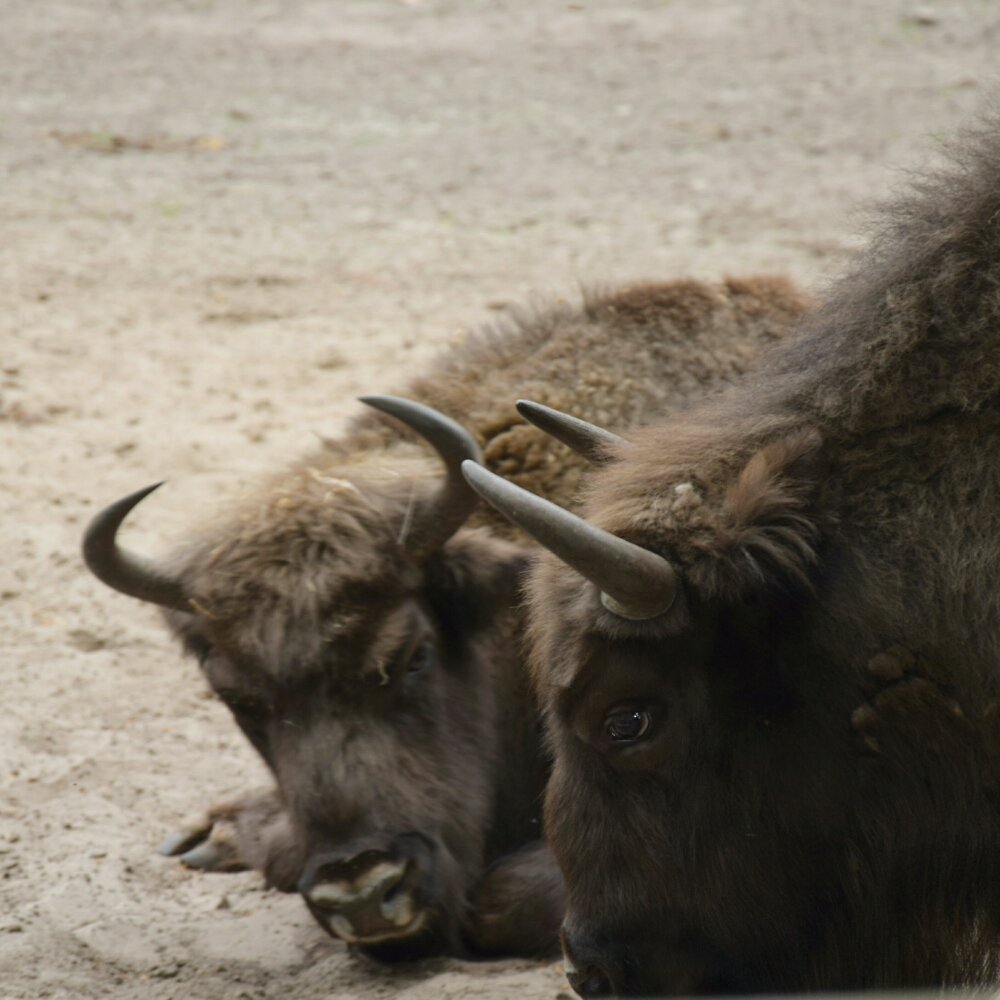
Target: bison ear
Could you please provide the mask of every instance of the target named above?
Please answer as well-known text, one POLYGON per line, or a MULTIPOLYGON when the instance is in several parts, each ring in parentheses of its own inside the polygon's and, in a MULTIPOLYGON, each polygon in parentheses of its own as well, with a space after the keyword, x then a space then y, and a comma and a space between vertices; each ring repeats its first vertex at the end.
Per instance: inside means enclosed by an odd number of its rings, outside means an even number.
POLYGON ((489 625, 498 613, 506 613, 519 602, 520 583, 529 561, 529 554, 523 547, 495 538, 485 529, 471 529, 459 533, 428 559, 424 567, 425 596, 446 627, 446 634, 466 635, 489 625))
POLYGON ((776 587, 782 589, 812 589, 811 567, 818 561, 817 548, 822 536, 821 489, 828 478, 820 433, 810 428, 762 447, 751 458, 724 496, 711 545, 714 565, 704 568, 713 579, 704 581, 717 596, 743 597, 776 587))

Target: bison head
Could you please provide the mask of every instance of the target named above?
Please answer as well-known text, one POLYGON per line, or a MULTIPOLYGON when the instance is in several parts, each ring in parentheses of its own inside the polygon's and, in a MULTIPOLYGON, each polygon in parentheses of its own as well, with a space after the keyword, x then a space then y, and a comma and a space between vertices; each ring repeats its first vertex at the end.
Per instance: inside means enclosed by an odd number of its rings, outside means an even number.
POLYGON ((449 469, 443 486, 421 477, 372 477, 371 461, 342 469, 303 465, 162 566, 119 548, 114 535, 125 516, 151 489, 136 492, 99 513, 87 531, 83 552, 92 571, 112 588, 167 608, 171 625, 274 774, 293 828, 298 855, 298 888, 324 928, 382 958, 413 957, 444 948, 461 952, 466 892, 491 859, 538 834, 537 799, 544 777, 534 758, 535 724, 519 675, 512 611, 524 551, 473 529, 457 532, 477 501, 458 471, 461 459, 480 460, 478 445, 458 424, 425 407, 388 396, 365 400, 407 424, 433 445, 449 469), (524 781, 526 805, 497 818, 497 792, 510 768, 524 781))
MULTIPOLYGON (((836 477, 824 470, 824 446, 816 431, 788 429, 743 449, 713 448, 703 431, 693 427, 669 457, 660 432, 646 431, 592 485, 587 522, 466 463, 466 477, 485 499, 548 547, 529 584, 533 674, 549 728, 554 760, 545 806, 546 836, 564 874, 570 898, 563 933, 570 981, 582 996, 731 992, 931 983, 996 967, 975 944, 995 933, 993 918, 975 910, 976 867, 988 856, 991 828, 968 822, 968 803, 986 801, 984 774, 966 766, 981 746, 958 706, 917 678, 880 692, 878 687, 909 669, 864 668, 881 634, 869 628, 864 562, 873 553, 844 544, 852 526, 835 525, 836 477), (914 715, 926 718, 921 738, 914 715)), ((881 639, 892 637, 892 622, 882 621, 881 639)))

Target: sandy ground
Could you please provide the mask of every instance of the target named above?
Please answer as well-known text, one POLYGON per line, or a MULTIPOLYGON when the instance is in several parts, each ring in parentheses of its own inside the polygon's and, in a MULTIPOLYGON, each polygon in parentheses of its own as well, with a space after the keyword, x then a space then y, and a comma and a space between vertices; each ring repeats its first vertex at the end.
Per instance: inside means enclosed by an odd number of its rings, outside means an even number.
POLYGON ((358 392, 391 390, 455 335, 534 295, 577 295, 580 284, 675 275, 784 270, 818 290, 858 249, 856 209, 888 190, 991 92, 1000 28, 998 5, 971 0, 919 7, 895 0, 726 0, 558 3, 541 0, 0 0, 0 494, 3 556, 0 562, 0 996, 237 998, 514 996, 552 1000, 567 988, 558 964, 441 962, 389 971, 352 957, 315 927, 298 898, 264 892, 257 875, 197 875, 151 849, 188 812, 266 781, 265 771, 189 662, 180 658, 152 609, 104 589, 85 573, 78 555, 79 532, 98 505, 157 478, 171 482, 129 522, 134 545, 162 552, 202 510, 340 427, 358 392))

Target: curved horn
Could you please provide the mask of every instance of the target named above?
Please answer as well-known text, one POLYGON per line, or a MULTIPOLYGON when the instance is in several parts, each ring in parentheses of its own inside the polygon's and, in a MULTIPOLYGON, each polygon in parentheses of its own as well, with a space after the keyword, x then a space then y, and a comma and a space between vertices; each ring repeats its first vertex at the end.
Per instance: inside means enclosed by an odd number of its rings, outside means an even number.
POLYGON ((176 610, 191 612, 191 608, 181 583, 148 559, 119 548, 116 541, 117 530, 130 511, 144 498, 162 485, 160 482, 134 492, 105 507, 92 518, 84 534, 82 547, 85 563, 97 578, 110 587, 129 596, 176 610))
POLYGON ((470 462, 462 465, 463 474, 474 490, 501 513, 561 559, 601 589, 602 604, 615 615, 634 620, 642 620, 658 616, 671 608, 677 591, 676 571, 666 559, 646 549, 620 538, 470 462))
POLYGON ((477 496, 462 477, 461 467, 464 460, 479 465, 482 461, 481 449, 469 432, 452 419, 427 406, 398 397, 385 395, 368 395, 359 397, 362 402, 401 421, 431 445, 446 465, 447 473, 445 483, 431 501, 408 513, 401 532, 401 543, 407 554, 419 561, 435 551, 462 526, 478 503, 477 496))
POLYGON ((611 448, 630 445, 628 441, 598 426, 538 403, 526 400, 517 400, 516 407, 521 416, 547 434, 557 439, 595 465, 607 462, 611 448))

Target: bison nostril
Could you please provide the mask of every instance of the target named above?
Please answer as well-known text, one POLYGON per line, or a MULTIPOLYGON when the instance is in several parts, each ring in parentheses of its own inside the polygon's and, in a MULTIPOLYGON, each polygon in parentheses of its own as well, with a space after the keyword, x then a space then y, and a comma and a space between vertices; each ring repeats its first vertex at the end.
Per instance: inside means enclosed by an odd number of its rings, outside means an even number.
POLYGON ((565 925, 560 933, 560 939, 563 947, 565 975, 572 989, 582 998, 611 996, 616 992, 610 976, 595 959, 601 953, 595 948, 588 934, 573 933, 565 925))
POLYGON ((595 965, 589 965, 579 969, 571 971, 567 970, 567 978, 574 991, 582 998, 597 998, 608 997, 613 994, 613 989, 610 979, 604 971, 595 965))
POLYGON ((404 862, 383 861, 352 878, 330 871, 324 871, 322 880, 305 890, 305 894, 316 903, 322 903, 334 908, 357 904, 370 899, 386 899, 404 880, 409 866, 404 862))
POLYGON ((312 879, 316 882, 352 882, 370 880, 373 875, 380 877, 386 866, 398 867, 400 863, 392 861, 385 853, 375 850, 368 850, 353 855, 324 859, 316 868, 312 879))
POLYGON ((414 914, 412 888, 408 883, 412 880, 404 876, 385 894, 379 907, 380 913, 386 920, 400 927, 408 925, 412 921, 414 914))

